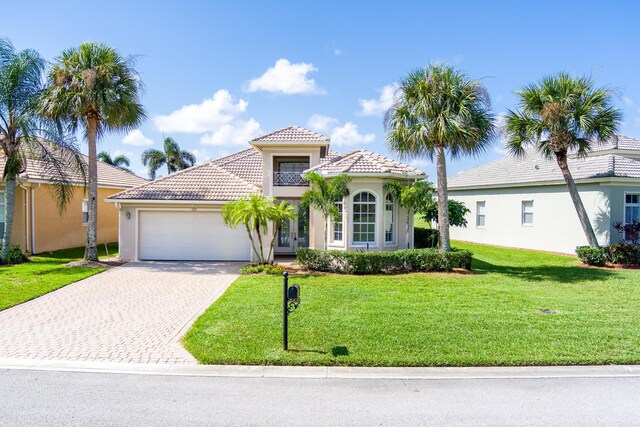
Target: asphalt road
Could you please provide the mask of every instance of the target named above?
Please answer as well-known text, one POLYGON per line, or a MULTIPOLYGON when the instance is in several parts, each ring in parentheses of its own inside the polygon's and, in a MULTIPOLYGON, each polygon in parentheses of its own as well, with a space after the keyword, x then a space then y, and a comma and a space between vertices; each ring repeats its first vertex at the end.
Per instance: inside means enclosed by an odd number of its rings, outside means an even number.
POLYGON ((146 425, 279 425, 492 425, 640 425, 640 377, 604 378, 525 378, 426 380, 239 378, 145 375, 17 370, 0 370, 0 425, 146 425))

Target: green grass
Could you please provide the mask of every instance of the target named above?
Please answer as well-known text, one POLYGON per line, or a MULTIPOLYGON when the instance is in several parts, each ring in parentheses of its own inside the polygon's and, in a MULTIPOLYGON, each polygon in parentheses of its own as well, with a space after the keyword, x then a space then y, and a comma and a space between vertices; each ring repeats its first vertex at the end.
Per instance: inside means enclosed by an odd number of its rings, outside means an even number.
POLYGON ((281 278, 265 276, 242 276, 199 318, 184 339, 186 347, 200 362, 210 364, 337 365, 395 366, 544 365, 631 363, 640 363, 640 271, 586 268, 579 265, 576 258, 552 254, 459 243, 454 245, 474 251, 474 274, 414 274, 391 276, 345 276, 323 275, 292 278, 291 283, 300 283, 302 302, 298 310, 290 316, 290 352, 282 349, 281 278), (542 314, 539 309, 550 309, 556 314, 542 314))
POLYGON ((431 223, 424 220, 421 216, 415 214, 414 219, 414 227, 417 228, 431 229, 432 228, 431 223))
MULTIPOLYGON (((75 248, 40 254, 32 257, 32 261, 18 265, 0 266, 0 310, 5 309, 40 296, 69 284, 103 271, 105 269, 98 268, 76 267, 64 267, 67 263, 84 258, 84 248, 75 248)), ((118 255, 118 243, 112 243, 108 245, 109 256, 114 257, 118 255)), ((99 245, 99 256, 105 257, 104 245, 99 245)))

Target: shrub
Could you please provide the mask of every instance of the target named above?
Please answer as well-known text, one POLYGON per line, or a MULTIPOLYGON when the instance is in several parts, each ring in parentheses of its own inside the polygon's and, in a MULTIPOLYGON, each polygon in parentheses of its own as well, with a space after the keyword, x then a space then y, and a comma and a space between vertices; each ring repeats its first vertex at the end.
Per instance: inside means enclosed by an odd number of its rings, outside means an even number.
POLYGON ((625 242, 621 242, 609 246, 608 249, 610 259, 612 263, 627 265, 640 263, 640 248, 633 244, 625 242))
MULTIPOLYGON (((27 257, 22 251, 19 245, 15 244, 10 247, 8 255, 6 259, 2 260, 0 258, 0 264, 19 264, 28 261, 27 257)), ((0 243, 0 252, 2 249, 2 243, 0 243)))
POLYGON ((604 248, 594 248, 587 246, 581 246, 576 248, 576 254, 585 264, 597 266, 602 266, 606 263, 607 259, 606 252, 604 248))
POLYGON ((422 248, 433 248, 437 246, 439 240, 438 229, 414 228, 414 247, 419 249, 422 248))
POLYGON ((244 266, 240 269, 240 274, 244 275, 253 274, 257 274, 262 273, 272 275, 282 275, 285 270, 283 266, 276 264, 274 265, 266 263, 268 264, 248 264, 244 266))
POLYGON ((471 269, 472 253, 466 250, 454 250, 445 254, 435 249, 408 249, 395 251, 371 252, 330 250, 297 249, 297 260, 299 264, 311 270, 330 272, 344 274, 354 274, 358 275, 371 274, 420 272, 443 271, 449 271, 455 268, 471 269))

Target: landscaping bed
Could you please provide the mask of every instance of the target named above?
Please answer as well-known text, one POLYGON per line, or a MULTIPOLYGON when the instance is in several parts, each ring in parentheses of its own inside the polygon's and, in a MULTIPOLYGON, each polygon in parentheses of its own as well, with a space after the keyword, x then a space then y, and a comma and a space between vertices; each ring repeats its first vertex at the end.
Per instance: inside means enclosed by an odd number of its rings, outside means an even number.
POLYGON ((473 274, 441 273, 422 273, 360 276, 315 274, 291 277, 290 283, 300 284, 302 304, 289 320, 289 352, 282 351, 282 278, 272 276, 242 276, 197 320, 184 339, 185 346, 202 364, 335 365, 376 366, 450 366, 543 365, 640 363, 640 329, 636 327, 640 314, 640 271, 584 268, 576 258, 562 255, 468 244, 457 242, 455 246, 474 252, 473 274))
MULTIPOLYGON (((2 310, 32 299, 105 270, 105 267, 79 266, 67 266, 68 263, 76 262, 82 259, 84 254, 84 248, 74 248, 31 256, 31 261, 21 264, 0 266, 0 310, 2 310)), ((109 257, 118 257, 118 243, 110 243, 108 247, 109 257)), ((103 245, 98 245, 99 257, 107 256, 103 245)))

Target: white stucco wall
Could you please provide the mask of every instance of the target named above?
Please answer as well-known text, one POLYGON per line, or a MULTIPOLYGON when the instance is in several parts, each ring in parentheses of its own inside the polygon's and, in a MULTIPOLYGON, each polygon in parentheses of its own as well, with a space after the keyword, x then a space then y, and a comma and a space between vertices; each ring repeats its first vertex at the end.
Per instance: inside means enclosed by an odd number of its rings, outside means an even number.
MULTIPOLYGON (((586 245, 587 241, 579 221, 568 191, 564 185, 474 190, 449 190, 449 197, 464 203, 471 211, 467 216, 468 228, 451 227, 451 239, 511 247, 553 251, 574 254, 576 246, 586 245), (522 201, 533 200, 533 225, 522 224, 522 201), (479 201, 485 201, 485 227, 478 227, 476 223, 477 205, 479 201)), ((609 244, 611 223, 609 201, 610 187, 594 184, 583 184, 578 186, 581 197, 597 235, 600 245, 609 244)))

